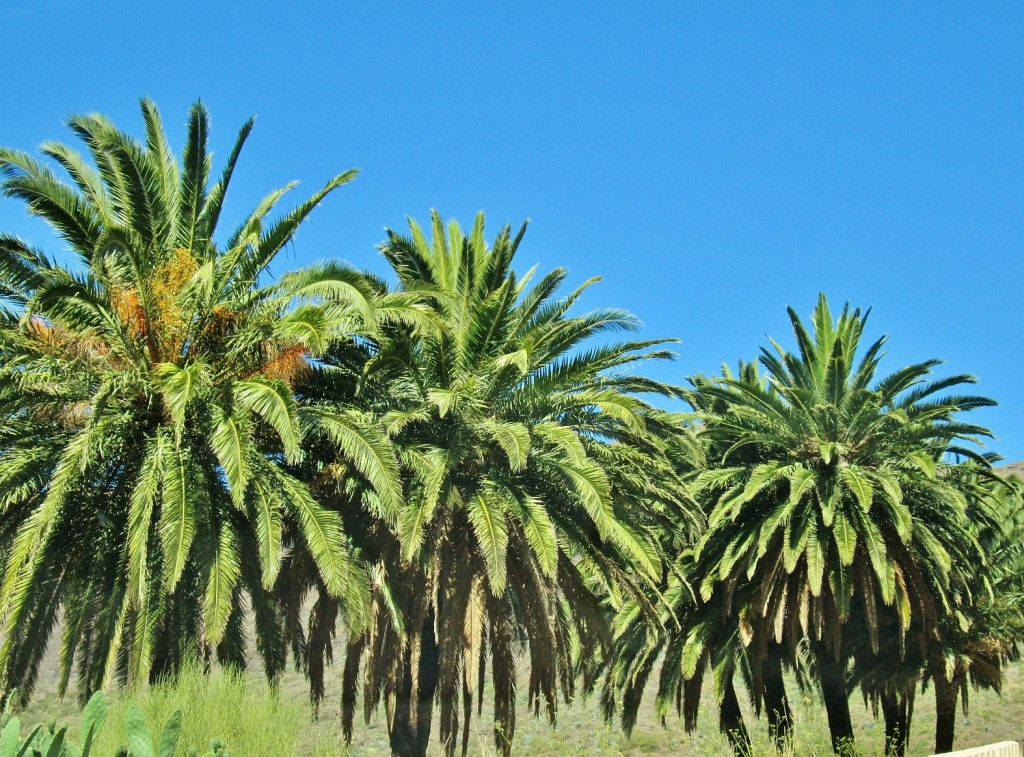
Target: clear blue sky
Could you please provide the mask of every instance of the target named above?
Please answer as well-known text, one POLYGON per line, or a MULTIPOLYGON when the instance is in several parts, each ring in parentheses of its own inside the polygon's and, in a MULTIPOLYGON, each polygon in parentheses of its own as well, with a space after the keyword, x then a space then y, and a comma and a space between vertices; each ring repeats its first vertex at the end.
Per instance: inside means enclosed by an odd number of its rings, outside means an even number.
MULTIPOLYGON (((288 264, 336 255, 382 273, 374 245, 409 215, 425 220, 432 206, 467 223, 478 209, 486 210, 492 235, 502 223, 534 219, 521 251, 520 267, 566 265, 575 280, 604 275, 585 304, 624 306, 645 320, 644 335, 681 338, 676 363, 655 370, 659 378, 675 380, 756 354, 767 333, 790 344, 785 306, 808 314, 820 289, 833 301, 873 307, 871 334, 890 334, 888 368, 936 356, 946 361, 943 372, 972 372, 1001 407, 975 415, 1000 437, 991 447, 1011 460, 1024 459, 1022 251, 1024 232, 1024 11, 1015 3, 792 4, 630 3, 359 3, 173 2, 154 3, 107 0, 7 0, 0 7, 4 72, 0 78, 0 143, 32 150, 45 139, 72 140, 60 121, 71 112, 100 111, 139 133, 138 97, 155 98, 178 148, 189 103, 201 96, 214 114, 214 144, 222 160, 238 126, 251 113, 260 116, 236 177, 232 209, 237 216, 264 193, 294 178, 302 181, 295 200, 337 171, 358 165, 362 176, 331 198, 299 236, 288 264)), ((15 202, 2 201, 0 228, 47 243, 44 233, 15 202)))

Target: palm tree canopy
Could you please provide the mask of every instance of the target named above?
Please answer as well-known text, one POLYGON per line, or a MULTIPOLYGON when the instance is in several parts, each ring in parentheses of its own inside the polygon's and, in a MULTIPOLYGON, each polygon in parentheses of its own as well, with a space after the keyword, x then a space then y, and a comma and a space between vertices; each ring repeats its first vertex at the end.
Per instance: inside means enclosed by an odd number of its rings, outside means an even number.
MULTIPOLYGON (((625 370, 641 361, 671 357, 656 340, 615 343, 580 351, 583 342, 602 333, 635 330, 639 322, 627 312, 609 309, 574 317, 565 315, 593 279, 558 301, 549 300, 567 272, 557 268, 531 288, 532 271, 520 281, 510 267, 526 225, 513 237, 507 226, 489 247, 484 240, 482 214, 467 235, 453 222, 446 227, 435 213, 431 243, 413 221, 411 238, 392 233, 382 250, 406 288, 433 287, 436 312, 448 330, 415 344, 408 371, 399 374, 413 411, 393 414, 387 421, 445 451, 445 477, 469 516, 492 590, 499 595, 504 586, 504 535, 488 526, 509 516, 523 525, 533 553, 546 575, 554 574, 556 551, 552 528, 570 535, 590 528, 597 537, 629 552, 650 577, 661 571, 648 538, 634 532, 616 513, 609 471, 629 467, 605 465, 602 456, 626 463, 630 444, 671 431, 671 418, 638 397, 642 393, 669 394, 672 389, 625 370), (530 487, 557 483, 571 512, 562 513, 544 502, 545 514, 529 508, 530 487)), ((407 557, 416 553, 430 515, 400 517, 400 531, 407 557)), ((682 491, 656 492, 672 503, 684 497, 682 491)), ((384 362, 392 356, 387 347, 376 360, 384 362)), ((433 510, 432 496, 423 506, 433 510)))
POLYGON ((975 380, 964 374, 936 380, 929 378, 938 360, 911 365, 882 378, 877 377, 884 337, 860 351, 867 314, 845 307, 836 319, 821 295, 809 330, 791 308, 789 312, 798 349, 790 353, 775 342, 760 355, 764 376, 750 371, 740 378, 698 379, 691 401, 701 413, 707 435, 719 449, 719 464, 696 478, 696 488, 714 497, 708 528, 696 550, 705 567, 701 590, 707 598, 719 582, 728 593, 736 586, 756 586, 749 598, 749 621, 765 623, 763 639, 808 636, 835 644, 855 595, 875 636, 879 603, 895 608, 902 630, 908 629, 913 611, 933 623, 945 607, 950 565, 962 551, 978 550, 975 540, 964 537, 965 499, 945 474, 951 453, 984 459, 963 442, 976 443, 990 432, 959 420, 959 413, 994 404, 984 397, 944 393, 975 380))
POLYGON ((321 200, 354 177, 355 171, 342 172, 294 209, 276 214, 276 206, 290 186, 269 194, 221 243, 217 231, 225 196, 253 121, 244 124, 220 177, 212 180, 208 111, 198 102, 189 113, 186 144, 180 162, 170 151, 156 105, 144 99, 145 143, 140 143, 99 115, 73 116, 67 124, 88 149, 88 159, 63 143, 43 144, 44 162, 18 150, 0 149, 0 194, 22 201, 64 240, 76 264, 68 268, 16 237, 0 235, 0 296, 7 302, 0 337, 0 509, 4 577, 0 587, 0 615, 5 631, 0 660, 7 686, 30 673, 22 661, 40 628, 44 644, 58 606, 64 605, 63 686, 76 651, 82 656, 87 688, 98 687, 113 673, 145 679, 160 643, 193 643, 200 633, 213 646, 237 634, 243 585, 255 593, 273 586, 290 533, 308 545, 326 585, 358 614, 369 596, 365 577, 349 556, 337 518, 324 510, 282 464, 298 462, 311 420, 300 413, 292 387, 333 341, 376 328, 383 310, 365 276, 341 264, 324 262, 268 282, 264 272, 321 200))

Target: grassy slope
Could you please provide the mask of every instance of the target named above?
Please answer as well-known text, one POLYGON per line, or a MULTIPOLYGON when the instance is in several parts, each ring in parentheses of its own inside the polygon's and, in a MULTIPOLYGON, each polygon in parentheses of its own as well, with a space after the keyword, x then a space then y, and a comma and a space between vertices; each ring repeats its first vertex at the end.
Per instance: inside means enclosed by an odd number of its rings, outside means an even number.
POLYGON ((1008 464, 999 468, 999 472, 1005 475, 1012 475, 1024 479, 1024 461, 1017 462, 1008 464))
MULTIPOLYGON (((186 711, 184 723, 194 745, 215 736, 225 738, 236 757, 280 753, 261 750, 255 744, 296 744, 288 753, 326 755, 343 753, 339 716, 340 665, 328 669, 327 696, 317 721, 306 720, 307 686, 301 674, 290 671, 282 682, 280 706, 275 711, 260 675, 254 670, 248 693, 225 689, 222 681, 214 681, 207 696, 192 680, 179 695, 186 711), (284 732, 275 742, 257 732, 269 720, 284 732)), ((543 718, 537 719, 526 711, 526 681, 522 682, 515 753, 553 757, 565 755, 731 755, 726 742, 717 732, 717 713, 707 690, 696 733, 687 736, 673 714, 664 728, 655 719, 653 690, 647 693, 633 737, 626 740, 615 727, 604 724, 595 701, 580 701, 560 707, 557 728, 551 729, 543 718)), ((1010 668, 1002 698, 992 692, 972 692, 969 716, 958 715, 957 749, 1020 737, 1024 722, 1024 666, 1010 668)), ((820 704, 810 699, 802 700, 794 685, 789 687, 796 718, 795 755, 830 755, 826 718, 820 704)), ((78 719, 73 696, 61 703, 55 696, 55 654, 50 650, 33 703, 22 717, 23 723, 45 722, 52 717, 69 721, 75 733, 78 719)), ((358 717, 350 753, 351 757, 387 754, 387 738, 381 712, 367 725, 358 717)), ((934 707, 930 692, 919 695, 912 730, 910 755, 930 755, 934 725, 934 707)), ((882 727, 854 696, 852 708, 861 755, 882 755, 882 727)), ((486 700, 482 719, 474 721, 469 750, 470 755, 493 755, 486 700)), ((748 709, 746 718, 758 755, 776 755, 767 740, 764 722, 754 721, 748 709)), ((151 723, 160 722, 173 707, 164 693, 142 702, 151 723)), ((105 730, 116 730, 118 704, 105 730)))
MULTIPOLYGON (((653 692, 649 691, 641 710, 641 716, 631 739, 627 739, 614 727, 603 724, 596 701, 580 702, 560 709, 558 726, 551 730, 543 718, 537 719, 527 714, 525 701, 521 701, 516 739, 516 753, 549 757, 568 755, 701 755, 731 757, 731 752, 724 738, 717 732, 717 713, 707 689, 697 729, 692 736, 685 734, 680 721, 671 715, 664 729, 655 719, 653 704, 653 692)), ((1015 665, 1009 672, 1002 698, 992 692, 972 692, 969 716, 958 713, 956 749, 1020 738, 1024 716, 1024 670, 1015 665)), ((821 705, 809 699, 801 701, 795 686, 790 686, 796 721, 794 755, 831 755, 826 718, 821 705)), ((935 719, 931 691, 918 697, 912 729, 909 755, 930 755, 932 750, 935 719)), ((883 724, 874 719, 856 695, 851 703, 860 751, 862 755, 882 755, 883 724)), ((387 751, 386 734, 380 721, 369 727, 358 724, 351 751, 351 755, 377 755, 387 751)), ((755 744, 755 755, 778 755, 768 742, 764 721, 754 721, 748 709, 747 724, 755 744)), ((475 723, 469 754, 493 754, 491 734, 485 723, 475 723)), ((309 735, 322 743, 329 738, 335 718, 326 710, 309 735)))

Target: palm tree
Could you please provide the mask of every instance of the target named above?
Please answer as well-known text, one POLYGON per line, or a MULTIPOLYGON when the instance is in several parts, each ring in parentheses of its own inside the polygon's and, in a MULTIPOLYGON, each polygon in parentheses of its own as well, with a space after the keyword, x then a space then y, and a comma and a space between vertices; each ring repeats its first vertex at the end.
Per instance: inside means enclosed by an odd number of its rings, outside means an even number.
POLYGON ((880 713, 884 724, 884 749, 887 757, 903 757, 907 750, 917 691, 920 682, 924 658, 918 625, 912 620, 910 632, 904 632, 899 627, 893 613, 883 613, 879 618, 879 645, 877 651, 871 648, 865 624, 852 617, 847 622, 845 636, 853 662, 850 673, 850 687, 859 686, 877 721, 880 713), (907 637, 915 641, 907 643, 907 637))
MULTIPOLYGON (((154 103, 144 99, 145 144, 140 143, 98 115, 72 117, 67 124, 86 145, 91 162, 68 146, 48 141, 40 151, 68 175, 62 179, 50 165, 17 150, 0 149, 0 193, 23 202, 67 244, 76 266, 69 269, 16 237, 0 235, 0 295, 6 302, 0 334, 0 546, 5 567, 0 589, 0 688, 17 687, 27 697, 43 650, 62 608, 61 691, 66 687, 76 658, 83 696, 115 677, 139 682, 177 666, 184 656, 215 649, 221 661, 242 662, 244 590, 259 617, 276 617, 271 594, 285 553, 296 544, 309 551, 320 580, 354 617, 361 618, 368 600, 368 578, 348 551, 337 517, 318 504, 306 486, 284 469, 303 458, 302 438, 314 420, 300 414, 293 387, 332 342, 375 327, 378 302, 364 277, 341 264, 318 264, 267 283, 266 269, 319 202, 355 175, 354 170, 339 174, 297 207, 274 218, 271 214, 288 187, 269 194, 221 243, 215 237, 237 158, 254 122, 244 124, 219 180, 211 182, 208 111, 198 102, 189 113, 186 145, 180 162, 173 157, 154 103)), ((271 677, 281 669, 280 641, 271 623, 257 626, 257 642, 271 677)))
POLYGON ((959 421, 956 414, 993 403, 974 396, 941 396, 942 391, 975 381, 968 375, 928 381, 936 360, 908 366, 880 380, 876 375, 885 338, 859 351, 867 315, 846 307, 835 320, 823 295, 815 308, 810 332, 791 308, 789 312, 799 350, 793 354, 772 341, 773 351, 763 347, 760 359, 766 378, 761 385, 727 378, 696 389, 724 404, 724 411, 701 413, 705 431, 726 452, 695 480, 697 489, 715 496, 707 531, 695 549, 702 576, 700 591, 705 600, 721 591, 739 619, 742 637, 754 647, 756 660, 764 659, 770 644, 787 641, 792 649, 804 636, 811 640, 835 749, 853 739, 848 700, 849 645, 844 645, 843 630, 851 613, 864 618, 871 648, 878 651, 879 615, 893 612, 902 644, 913 620, 932 630, 949 610, 949 575, 952 563, 976 549, 965 530, 965 498, 944 474, 946 454, 954 450, 980 460, 979 454, 957 445, 989 434, 985 429, 959 421), (755 587, 747 598, 738 593, 747 586, 755 587))
POLYGON ((979 547, 968 559, 957 560, 950 573, 950 601, 953 612, 940 617, 937 633, 926 634, 913 622, 909 642, 901 655, 895 620, 882 617, 880 650, 871 652, 864 632, 854 628, 854 677, 877 713, 880 708, 886 725, 886 754, 901 757, 906 753, 917 687, 923 682, 932 685, 936 699, 936 753, 952 750, 958 700, 962 694, 965 710, 968 703, 968 685, 1000 691, 1006 663, 1017 657, 1017 641, 1024 631, 1024 617, 1021 613, 1022 525, 1019 482, 1002 480, 996 473, 971 461, 951 467, 946 475, 962 491, 968 503, 967 528, 979 547))
POLYGON ((673 708, 683 719, 684 728, 688 734, 696 728, 702 689, 709 672, 719 709, 719 730, 727 738, 737 756, 751 755, 751 742, 736 693, 736 677, 740 677, 759 716, 764 695, 755 686, 748 654, 739 637, 737 623, 727 625, 720 622, 723 615, 717 596, 705 603, 692 591, 693 565, 691 552, 685 551, 679 557, 665 584, 651 599, 660 612, 656 619, 649 618, 635 601, 625 603, 617 612, 612 623, 615 650, 608 656, 601 701, 606 721, 619 714, 623 729, 628 736, 633 731, 645 690, 659 663, 655 712, 663 722, 673 708))
MULTIPOLYGON (((396 512, 404 496, 401 471, 394 445, 381 418, 394 405, 389 384, 363 372, 374 353, 374 345, 400 332, 408 337, 438 333, 438 323, 417 292, 388 293, 385 283, 367 274, 365 280, 372 290, 373 328, 355 338, 340 340, 307 366, 295 387, 300 417, 305 423, 304 456, 299 462, 285 465, 290 473, 304 482, 318 502, 339 519, 356 552, 376 567, 371 578, 380 589, 380 554, 395 542, 383 512, 396 512)), ((317 709, 324 695, 324 668, 331 660, 341 604, 324 582, 309 551, 298 544, 285 556, 274 590, 278 612, 253 619, 266 628, 266 635, 278 634, 309 679, 312 705, 317 709)), ((344 618, 353 643, 360 643, 361 618, 344 618)), ((374 614, 380 609, 373 604, 367 609, 374 614)), ((346 732, 351 733, 351 709, 346 732)), ((394 585, 394 592, 403 591, 403 585, 394 585)), ((350 658, 358 668, 358 657, 350 658)))
MULTIPOLYGON (((782 675, 783 652, 775 644, 766 660, 754 659, 742 642, 737 615, 725 610, 725 592, 716 592, 705 601, 692 587, 700 584, 699 566, 694 559, 695 538, 680 524, 662 529, 663 550, 675 563, 663 586, 650 590, 650 602, 659 609, 657 621, 638 611, 637 602, 628 602, 618 611, 612 625, 615 630, 615 651, 608 662, 602 698, 606 718, 610 720, 619 709, 624 730, 631 733, 646 685, 660 660, 655 711, 663 720, 673 707, 682 717, 687 733, 695 729, 703 682, 710 671, 719 708, 719 727, 738 755, 750 755, 751 743, 737 697, 735 679, 739 675, 758 716, 765 710, 772 736, 782 752, 791 742, 791 715, 782 675)), ((690 481, 708 470, 709 461, 718 461, 727 451, 699 425, 688 424, 686 430, 691 433, 691 453, 679 471, 690 481)), ((700 416, 726 412, 726 404, 718 397, 699 389, 713 385, 713 380, 697 375, 689 380, 696 390, 686 396, 700 416)), ((758 388, 763 382, 756 363, 741 363, 735 375, 723 366, 724 376, 758 388)), ((740 585, 730 600, 740 606, 753 587, 740 585)), ((715 497, 700 497, 700 506, 709 511, 714 507, 715 497)))
POLYGON ((661 578, 662 568, 653 529, 666 511, 686 510, 687 495, 671 465, 674 419, 637 396, 644 393, 670 394, 671 388, 627 371, 641 360, 668 357, 657 341, 630 341, 580 348, 587 339, 612 331, 636 329, 636 319, 621 310, 603 310, 576 317, 567 313, 590 282, 560 299, 552 299, 567 273, 558 268, 530 287, 533 271, 520 279, 510 268, 525 228, 514 236, 506 226, 489 246, 481 213, 468 233, 434 213, 430 241, 414 221, 408 237, 390 231, 382 249, 404 291, 423 293, 442 329, 436 333, 396 328, 375 342, 359 372, 362 391, 376 398, 381 425, 398 451, 396 461, 403 472, 403 497, 362 496, 376 530, 363 551, 374 577, 370 628, 364 636, 349 639, 345 667, 345 720, 350 725, 361 661, 367 713, 384 700, 395 754, 424 754, 436 700, 439 707, 441 743, 449 755, 457 748, 460 714, 465 751, 474 697, 482 707, 484 673, 489 669, 493 681, 496 743, 501 754, 510 752, 515 726, 516 652, 525 643, 530 658, 529 699, 534 711, 555 720, 558 688, 570 698, 578 674, 609 638, 600 595, 627 596, 661 578))
POLYGON ((953 749, 958 698, 967 712, 969 686, 1000 691, 1006 664, 1019 658, 1019 641, 1024 635, 1024 513, 1021 497, 1024 489, 1018 479, 1004 480, 987 467, 968 462, 951 468, 949 476, 966 497, 969 507, 969 531, 982 548, 969 559, 957 560, 951 573, 953 612, 943 617, 939 625, 939 634, 924 637, 925 659, 920 667, 924 680, 933 686, 936 704, 935 752, 947 752, 953 749))

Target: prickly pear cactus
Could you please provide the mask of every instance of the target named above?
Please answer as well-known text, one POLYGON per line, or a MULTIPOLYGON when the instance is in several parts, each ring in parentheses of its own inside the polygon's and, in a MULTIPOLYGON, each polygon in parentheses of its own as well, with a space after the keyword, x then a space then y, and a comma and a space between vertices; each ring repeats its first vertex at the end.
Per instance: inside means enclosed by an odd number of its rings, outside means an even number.
POLYGON ((174 757, 180 735, 182 713, 178 709, 168 717, 161 730, 159 742, 154 746, 149 726, 141 709, 134 701, 129 706, 126 713, 125 726, 127 732, 128 742, 127 748, 123 748, 121 753, 127 757, 174 757))

